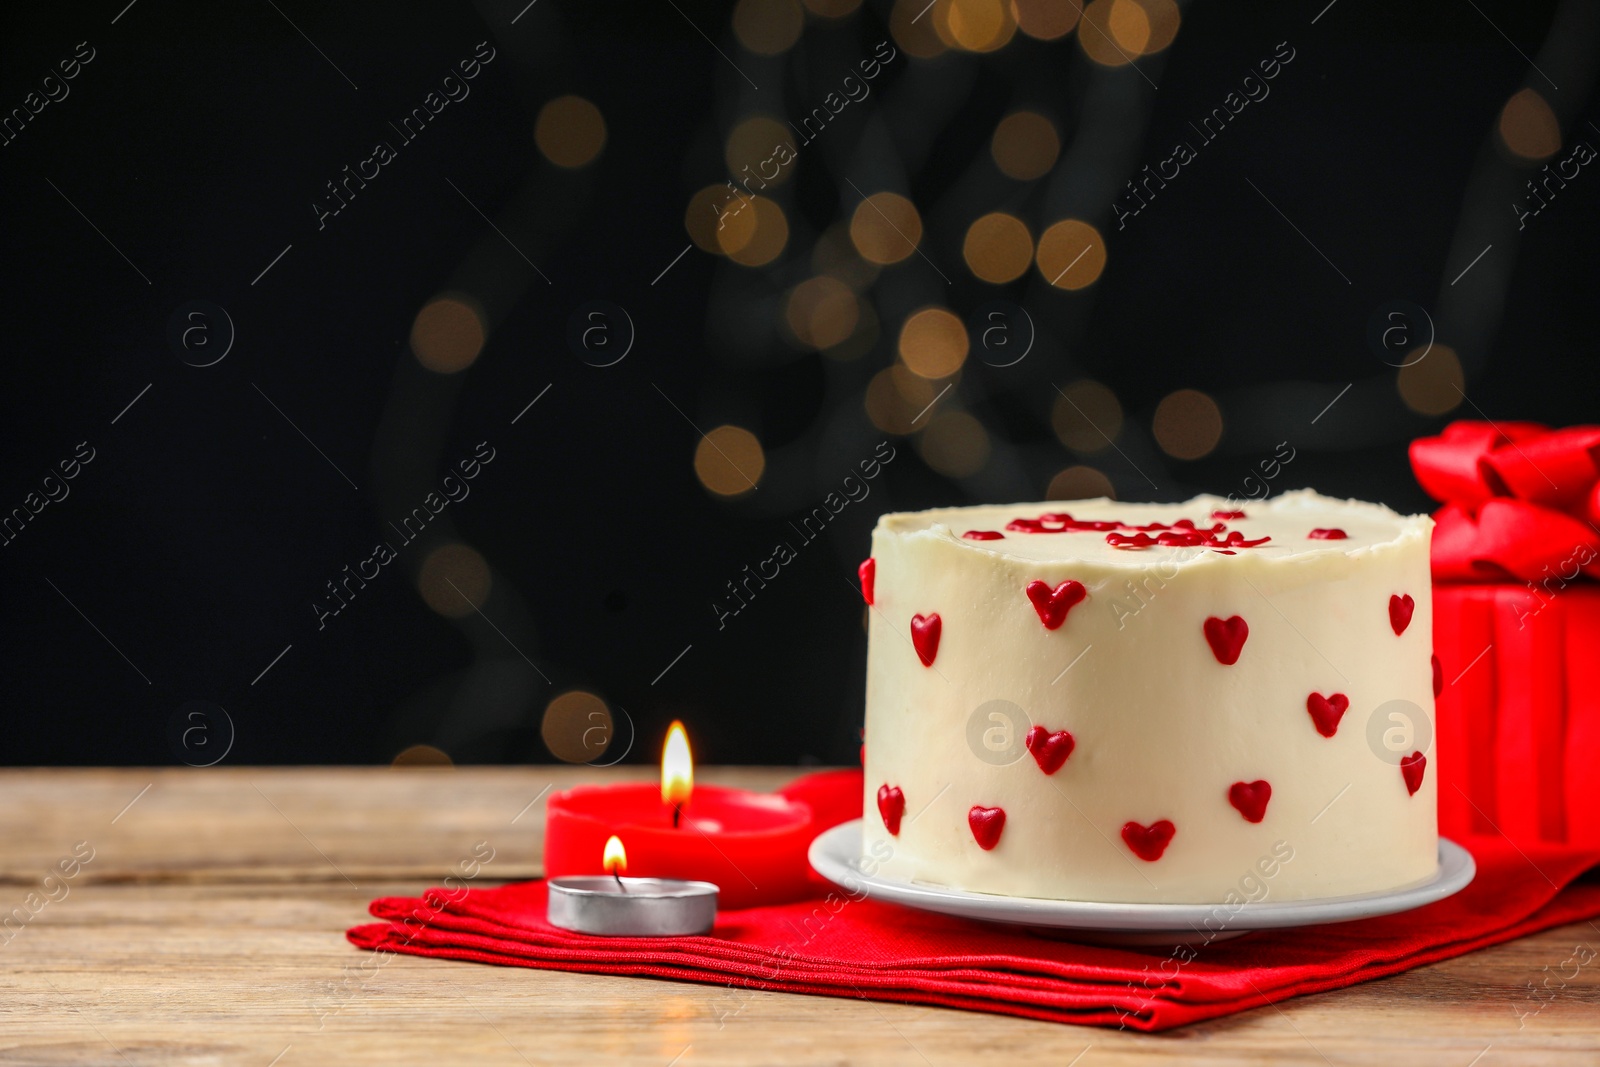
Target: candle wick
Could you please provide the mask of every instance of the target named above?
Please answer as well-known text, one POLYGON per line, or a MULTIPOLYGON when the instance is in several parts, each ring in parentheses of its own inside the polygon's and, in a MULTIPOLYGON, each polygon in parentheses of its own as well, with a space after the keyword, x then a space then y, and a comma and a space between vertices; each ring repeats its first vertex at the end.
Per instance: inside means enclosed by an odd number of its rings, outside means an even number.
POLYGON ((682 804, 677 802, 674 806, 672 824, 674 829, 679 828, 680 820, 682 812, 682 804))
POLYGON ((619 888, 619 892, 627 893, 626 887, 621 877, 619 870, 614 868, 612 872, 619 888))

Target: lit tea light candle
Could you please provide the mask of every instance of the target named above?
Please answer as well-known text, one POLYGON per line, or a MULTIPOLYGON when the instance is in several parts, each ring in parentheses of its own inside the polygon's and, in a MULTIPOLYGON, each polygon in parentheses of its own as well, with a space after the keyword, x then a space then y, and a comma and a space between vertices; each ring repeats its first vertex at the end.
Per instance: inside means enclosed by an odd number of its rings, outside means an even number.
POLYGON ((721 907, 739 908, 797 900, 813 892, 806 852, 815 833, 812 809, 807 803, 780 795, 695 784, 689 739, 681 723, 673 722, 663 746, 660 783, 627 783, 581 786, 552 795, 547 804, 544 869, 551 879, 580 875, 595 876, 613 869, 605 864, 607 842, 614 837, 627 841, 629 867, 639 876, 706 881, 719 886, 721 907))
POLYGON ((713 928, 717 911, 718 886, 708 882, 676 879, 623 877, 627 867, 626 851, 619 837, 612 835, 606 842, 601 863, 606 875, 572 876, 547 880, 547 920, 553 925, 577 932, 603 936, 670 936, 708 933, 713 928))

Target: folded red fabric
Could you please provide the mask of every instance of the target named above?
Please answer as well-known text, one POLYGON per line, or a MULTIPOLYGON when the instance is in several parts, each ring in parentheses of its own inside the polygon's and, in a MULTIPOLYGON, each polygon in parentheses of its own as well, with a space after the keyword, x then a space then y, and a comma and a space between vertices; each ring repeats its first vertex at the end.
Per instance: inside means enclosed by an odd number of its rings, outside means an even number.
MULTIPOLYGON (((1460 840, 1475 856, 1479 872, 1470 887, 1453 897, 1408 913, 1349 923, 1253 934, 1210 944, 1139 950, 1085 945, 1034 936, 1024 931, 928 913, 835 892, 809 901, 722 913, 710 935, 662 938, 605 938, 574 933, 548 925, 543 881, 486 889, 431 890, 421 898, 381 897, 369 909, 381 922, 354 927, 346 935, 359 948, 548 969, 677 979, 727 987, 707 1000, 710 1017, 737 1014, 744 990, 772 990, 946 1006, 1058 1021, 1155 1031, 1392 974, 1548 928, 1600 916, 1600 880, 1582 878, 1600 862, 1600 851, 1533 843, 1518 847, 1499 837, 1477 837, 1460 840)), ((842 790, 859 787, 859 776, 840 776, 823 788, 840 791, 840 811, 850 810, 842 790)))

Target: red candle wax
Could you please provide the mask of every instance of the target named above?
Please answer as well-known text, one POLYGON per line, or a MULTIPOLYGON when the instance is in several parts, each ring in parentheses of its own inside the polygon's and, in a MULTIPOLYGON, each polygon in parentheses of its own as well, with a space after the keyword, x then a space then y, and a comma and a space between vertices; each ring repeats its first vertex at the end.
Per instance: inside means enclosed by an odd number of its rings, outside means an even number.
POLYGON ((815 832, 810 805, 787 797, 698 784, 683 807, 679 826, 673 827, 673 806, 662 801, 662 788, 654 782, 580 786, 552 795, 546 805, 545 876, 602 874, 606 841, 615 834, 626 844, 629 876, 706 880, 720 886, 719 907, 730 909, 800 900, 812 891, 806 854, 815 832))

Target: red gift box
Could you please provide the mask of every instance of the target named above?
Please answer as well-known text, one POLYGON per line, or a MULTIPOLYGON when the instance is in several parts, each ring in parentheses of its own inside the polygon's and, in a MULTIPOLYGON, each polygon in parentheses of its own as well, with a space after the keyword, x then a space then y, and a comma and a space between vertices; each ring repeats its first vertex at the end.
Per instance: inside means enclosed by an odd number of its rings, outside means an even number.
POLYGON ((1600 792, 1589 782, 1600 753, 1600 584, 1600 427, 1553 430, 1534 424, 1461 421, 1451 424, 1440 436, 1413 441, 1410 458, 1418 480, 1444 506, 1436 513, 1432 557, 1435 632, 1440 831, 1447 836, 1496 832, 1516 840, 1600 846, 1600 792))

